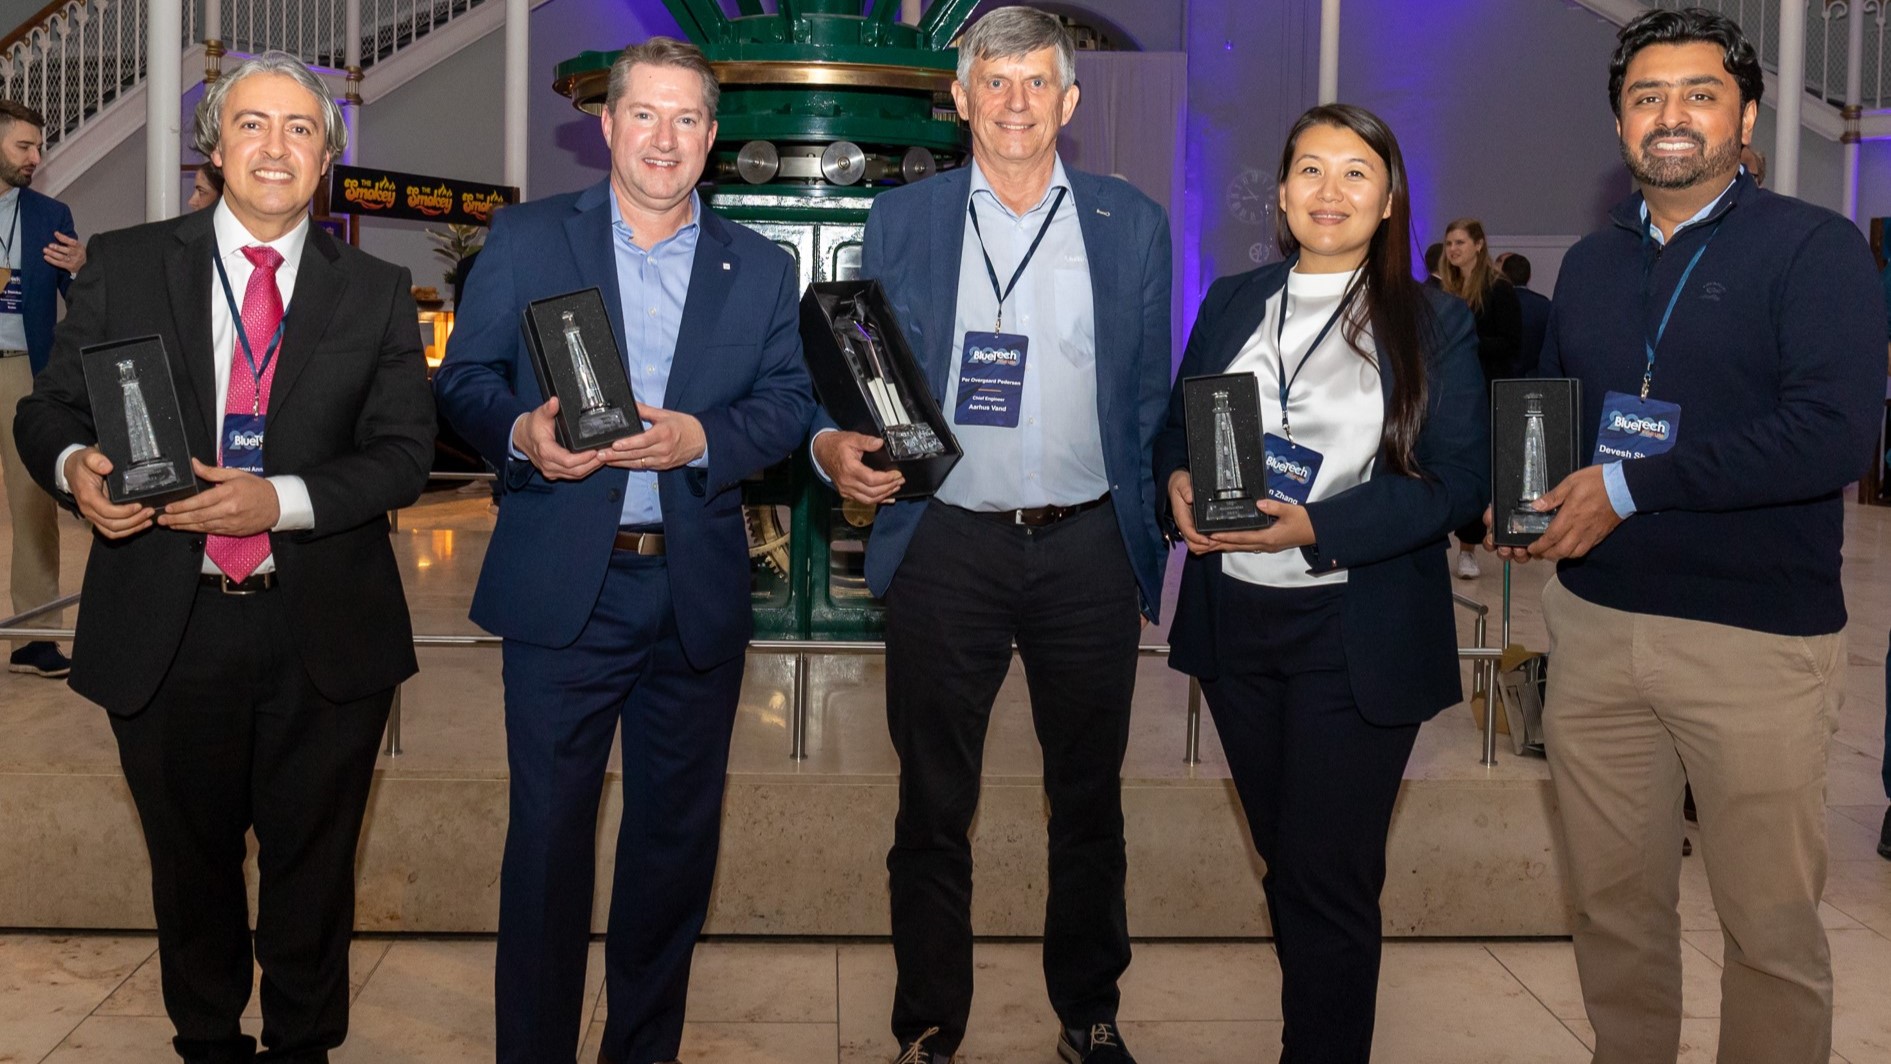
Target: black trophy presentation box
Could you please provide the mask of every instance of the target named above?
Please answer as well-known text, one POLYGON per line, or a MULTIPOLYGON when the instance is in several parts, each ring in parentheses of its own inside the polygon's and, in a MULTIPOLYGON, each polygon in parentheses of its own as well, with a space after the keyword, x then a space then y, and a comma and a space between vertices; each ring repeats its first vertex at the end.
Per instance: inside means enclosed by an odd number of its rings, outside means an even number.
POLYGON ((83 348, 80 352, 99 450, 111 461, 113 469, 106 479, 107 495, 114 504, 139 503, 154 507, 197 493, 199 486, 191 467, 189 448, 168 360, 161 337, 151 336, 110 342, 83 348))
POLYGON ((1574 379, 1502 379, 1491 383, 1492 538, 1498 546, 1526 547, 1547 530, 1552 513, 1536 513, 1530 504, 1540 495, 1553 489, 1580 466, 1581 383, 1574 379))
POLYGON ((801 331, 805 359, 820 402, 839 427, 886 440, 882 447, 863 456, 864 464, 878 470, 898 469, 906 479, 896 498, 924 498, 934 493, 963 454, 878 281, 854 280, 810 283, 801 304, 801 331))
POLYGON ((560 399, 556 431, 559 444, 572 452, 605 448, 615 441, 644 431, 631 386, 618 349, 600 289, 596 287, 530 302, 524 313, 524 330, 533 368, 543 395, 560 399))
POLYGON ((1188 377, 1183 383, 1184 411, 1190 472, 1194 490, 1193 519, 1197 532, 1206 533, 1259 529, 1270 526, 1275 519, 1255 508, 1258 501, 1266 497, 1266 465, 1258 380, 1251 372, 1188 377))

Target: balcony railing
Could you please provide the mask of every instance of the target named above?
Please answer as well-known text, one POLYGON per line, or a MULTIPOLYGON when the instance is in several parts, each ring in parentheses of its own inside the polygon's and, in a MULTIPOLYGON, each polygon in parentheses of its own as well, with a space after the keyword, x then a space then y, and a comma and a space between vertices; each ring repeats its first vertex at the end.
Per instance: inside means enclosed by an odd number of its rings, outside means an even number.
MULTIPOLYGON (((0 41, 0 96, 32 107, 46 118, 47 149, 54 147, 145 81, 148 0, 56 0, 0 41)), ((221 40, 225 51, 243 56, 275 48, 291 53, 312 66, 339 71, 346 67, 351 8, 360 31, 360 64, 365 71, 490 0, 237 0, 190 0, 183 5, 183 38, 176 46, 186 50, 211 35, 221 40)))
POLYGON ((1657 7, 1673 9, 1699 6, 1718 11, 1736 20, 1756 46, 1763 66, 1776 74, 1779 68, 1779 28, 1781 3, 1795 2, 1807 5, 1805 90, 1840 108, 1846 105, 1848 42, 1852 19, 1863 20, 1864 46, 1860 75, 1862 108, 1867 111, 1891 108, 1891 40, 1887 36, 1887 7, 1891 7, 1891 0, 1654 0, 1657 7))

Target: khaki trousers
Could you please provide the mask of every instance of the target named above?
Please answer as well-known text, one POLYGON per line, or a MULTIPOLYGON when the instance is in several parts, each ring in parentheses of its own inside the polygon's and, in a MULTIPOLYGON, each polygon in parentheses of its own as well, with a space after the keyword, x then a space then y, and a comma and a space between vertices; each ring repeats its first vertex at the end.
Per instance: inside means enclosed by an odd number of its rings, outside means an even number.
MULTIPOLYGON (((14 441, 13 428, 17 404, 33 390, 30 359, 22 354, 0 358, 0 479, 4 480, 10 516, 12 536, 10 579, 12 613, 18 613, 42 605, 58 597, 59 547, 56 506, 49 495, 29 476, 21 461, 14 441)), ((42 618, 34 624, 48 624, 56 618, 42 618)))
POLYGON ((1576 915, 1574 942, 1586 1009, 1596 1033, 1594 1064, 1673 1064, 1677 1056, 1682 1008, 1678 903, 1684 781, 1693 787, 1711 893, 1725 937, 1719 1052, 1720 1064, 1826 1064, 1831 1053, 1832 981, 1828 943, 1817 911, 1828 871, 1824 800, 1827 752, 1842 695, 1843 636, 1786 637, 1708 623, 1622 612, 1584 601, 1553 579, 1542 594, 1552 656, 1544 723, 1568 884, 1576 915))

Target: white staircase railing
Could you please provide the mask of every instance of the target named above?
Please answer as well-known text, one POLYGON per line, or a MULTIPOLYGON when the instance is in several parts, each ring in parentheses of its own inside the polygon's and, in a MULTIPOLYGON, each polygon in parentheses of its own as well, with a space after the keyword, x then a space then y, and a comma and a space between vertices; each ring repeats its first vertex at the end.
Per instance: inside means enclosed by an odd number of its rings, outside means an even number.
MULTIPOLYGON (((1808 5, 1806 28, 1805 90, 1838 108, 1846 105, 1849 20, 1863 19, 1865 44, 1860 74, 1862 108, 1868 111, 1891 108, 1891 39, 1887 35, 1887 10, 1891 0, 1795 0, 1808 5)), ((1782 0, 1654 0, 1654 6, 1671 9, 1701 6, 1721 13, 1737 21, 1758 50, 1763 67, 1777 75, 1779 67, 1779 13, 1782 0)))
MULTIPOLYGON (((0 96, 30 106, 46 117, 47 152, 100 118, 110 106, 144 85, 148 0, 66 0, 43 9, 36 18, 0 41, 0 96)), ((348 72, 348 26, 359 26, 359 66, 364 72, 495 0, 235 0, 186 0, 183 13, 183 39, 176 43, 183 51, 206 39, 220 40, 223 52, 247 55, 274 48, 287 51, 312 66, 341 74, 348 72)), ((197 80, 186 71, 186 89, 197 80)))
MULTIPOLYGON (((37 20, 14 31, 0 50, 0 95, 39 111, 48 120, 45 131, 48 149, 145 79, 146 0, 72 0, 42 12, 37 20)), ((186 37, 195 35, 194 8, 185 10, 186 37)))

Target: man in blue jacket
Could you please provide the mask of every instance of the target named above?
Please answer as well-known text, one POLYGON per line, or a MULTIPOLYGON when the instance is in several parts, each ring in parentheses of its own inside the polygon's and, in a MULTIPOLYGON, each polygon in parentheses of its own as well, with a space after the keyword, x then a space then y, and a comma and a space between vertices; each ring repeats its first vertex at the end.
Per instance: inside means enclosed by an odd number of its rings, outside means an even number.
POLYGON ((1651 12, 1622 29, 1608 85, 1625 159, 1642 188, 1564 258, 1541 372, 1583 381, 1585 451, 1595 458, 1543 498, 1558 515, 1527 555, 1559 562, 1542 598, 1553 660, 1544 726, 1575 920, 1573 940, 1598 1064, 1674 1060, 1679 1047, 1682 1002, 1678 904, 1684 780, 1696 796, 1704 858, 1725 941, 1719 1045, 1722 1064, 1814 1064, 1831 1056, 1832 965, 1818 910, 1826 876, 1825 763, 1843 691, 1845 603, 1840 578, 1845 489, 1873 453, 1882 411, 1886 318, 1869 251, 1855 226, 1836 213, 1762 190, 1739 167, 1740 146, 1750 138, 1764 84, 1755 51, 1732 20, 1695 9, 1651 12))
MULTIPOLYGON (((1138 617, 1155 618, 1167 548, 1156 525, 1151 444, 1165 414, 1170 373, 1170 235, 1163 210, 1126 183, 1065 168, 1056 152, 1057 133, 1078 104, 1071 39, 1054 16, 1012 6, 984 15, 963 38, 953 95, 973 134, 972 164, 878 196, 866 226, 861 273, 882 283, 964 452, 932 500, 905 500, 879 511, 865 560, 869 586, 887 606, 887 713, 901 767, 900 806, 888 863, 898 980, 891 1026, 908 1064, 948 1062, 964 1035, 973 989, 970 826, 976 810, 987 721, 1016 644, 1027 676, 1050 807, 1050 887, 1045 923, 1044 971, 1066 1061, 1130 1061, 1115 1026, 1119 977, 1129 962, 1120 779, 1137 665, 1138 617), (1022 353, 1020 371, 1005 384, 971 390, 960 385, 961 370, 992 347, 1022 353)), ((876 505, 901 487, 900 474, 871 471, 860 458, 881 440, 831 427, 813 440, 815 462, 847 498, 876 505)))
MULTIPOLYGON (((0 476, 6 485, 13 536, 10 579, 13 612, 34 609, 58 597, 59 545, 56 508, 50 496, 36 486, 20 462, 11 426, 18 402, 32 390, 32 380, 49 360, 58 302, 85 261, 84 247, 76 238, 71 212, 65 204, 29 188, 42 157, 44 119, 37 112, 13 101, 0 101, 0 261, 0 414, 0 476)), ((49 677, 67 676, 71 663, 52 640, 18 642, 9 659, 9 671, 49 677)))
POLYGON ((505 712, 510 773, 510 817, 502 870, 496 982, 497 1058, 503 1064, 572 1060, 578 1050, 592 903, 598 802, 614 735, 622 725, 624 799, 605 947, 607 1019, 599 1060, 616 1064, 649 1064, 677 1057, 692 950, 705 918, 715 864, 728 751, 751 627, 750 580, 740 481, 787 456, 804 436, 814 406, 798 335, 796 268, 788 255, 766 239, 707 210, 695 192, 716 133, 717 79, 695 46, 659 37, 626 49, 612 67, 601 129, 612 153, 610 177, 584 191, 512 207, 498 213, 435 386, 445 416, 507 480, 507 492, 475 591, 471 619, 504 639, 505 712), (602 450, 568 451, 554 437, 555 403, 541 393, 521 337, 520 317, 528 302, 591 287, 599 288, 647 428, 602 450))

